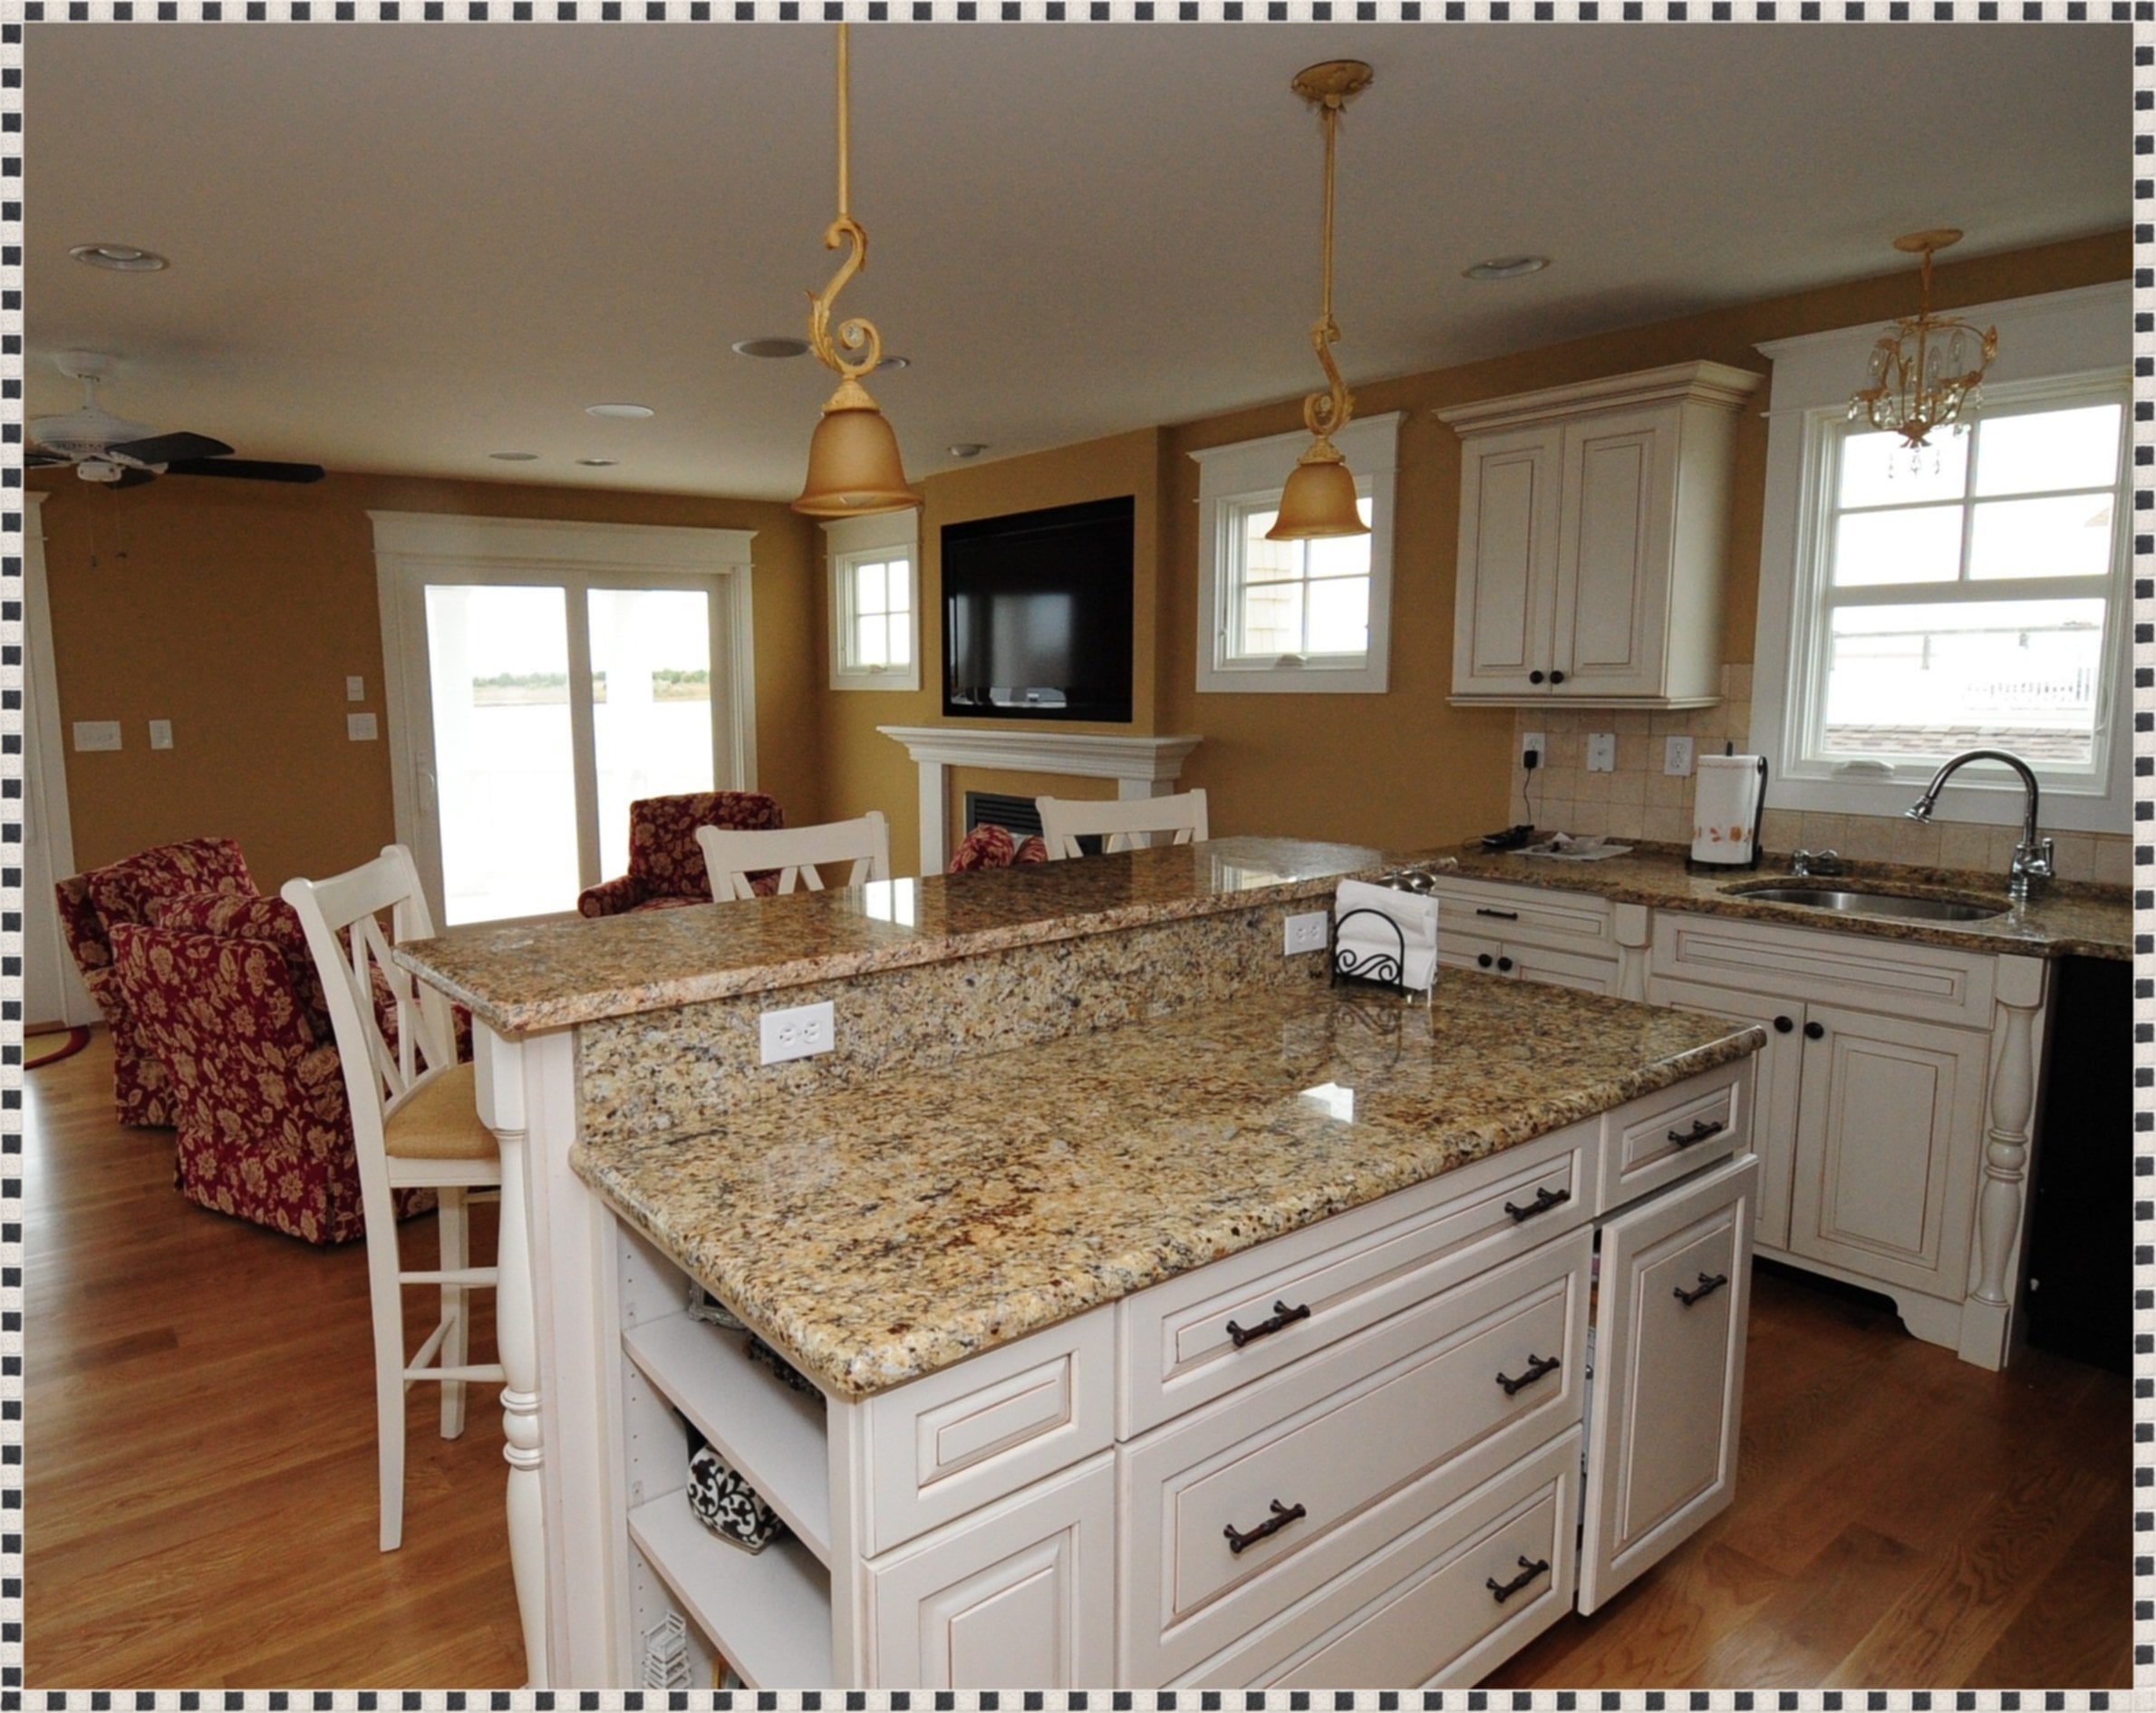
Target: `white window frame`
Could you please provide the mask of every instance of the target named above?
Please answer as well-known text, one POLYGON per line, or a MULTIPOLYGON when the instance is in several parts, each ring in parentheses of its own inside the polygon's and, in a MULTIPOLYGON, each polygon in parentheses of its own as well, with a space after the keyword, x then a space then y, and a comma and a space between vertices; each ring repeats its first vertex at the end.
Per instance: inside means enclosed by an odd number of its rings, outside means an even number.
MULTIPOLYGON (((1899 817, 1911 804, 1933 769, 1925 762, 1837 764, 1805 755, 1805 719, 1823 686, 1825 626, 1820 584, 1828 572, 1832 480, 1850 396, 1863 382, 1880 324, 1760 344, 1773 368, 1750 741, 1774 769, 1774 806, 1801 811, 1899 817)), ((2123 282, 1952 311, 1958 318, 1998 329, 2000 354, 1986 380, 1986 397, 1995 407, 2056 397, 2064 404, 2076 390, 2131 385, 2131 292, 2123 282)), ((2045 828, 2121 833, 2131 827, 2131 520, 2124 504, 2119 509, 2104 657, 2095 719, 2095 773, 2059 774, 2036 765, 2045 828)), ((1938 804, 1938 820, 2015 826, 2022 818, 2023 788, 2005 768, 1980 764, 1958 773, 1938 804)))
MULTIPOLYGON (((425 589, 429 584, 528 584, 564 588, 571 682, 590 682, 586 593, 591 587, 701 588, 711 593, 711 658, 714 673, 725 673, 711 700, 714 789, 756 789, 755 684, 750 544, 756 531, 372 511, 384 659, 384 695, 397 840, 411 848, 435 921, 445 922, 440 842, 440 809, 424 760, 433 753, 432 688, 422 665, 426 656, 425 589)), ((601 882, 595 759, 588 732, 589 702, 570 698, 576 781, 580 886, 601 882)), ((531 920, 575 916, 573 908, 531 920)))
POLYGON ((834 690, 919 691, 921 684, 922 619, 920 595, 919 509, 899 511, 825 522, 829 615, 829 687, 834 690), (854 617, 852 571, 856 565, 894 556, 903 548, 908 567, 908 595, 912 621, 912 644, 910 663, 902 667, 862 668, 846 665, 854 617))
POLYGON ((1274 662, 1229 661, 1225 626, 1233 606, 1232 579, 1237 561, 1233 525, 1238 511, 1256 503, 1278 501, 1290 472, 1310 440, 1304 431, 1198 450, 1190 455, 1200 466, 1196 689, 1199 692, 1382 693, 1387 691, 1397 431, 1404 412, 1355 419, 1332 438, 1355 478, 1357 493, 1371 499, 1368 649, 1359 659, 1285 657, 1274 662))

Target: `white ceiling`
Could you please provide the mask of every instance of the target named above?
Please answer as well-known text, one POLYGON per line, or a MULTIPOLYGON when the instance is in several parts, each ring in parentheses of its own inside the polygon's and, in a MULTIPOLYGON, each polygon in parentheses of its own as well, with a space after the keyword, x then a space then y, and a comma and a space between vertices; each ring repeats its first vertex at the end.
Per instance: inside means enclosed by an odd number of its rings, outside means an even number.
MULTIPOLYGON (((1300 393, 1319 382, 1305 334, 1317 306, 1319 130, 1286 84, 1306 63, 1354 55, 1377 71, 1341 132, 1337 305, 1349 382, 1423 370, 1897 268, 1896 233, 1960 225, 1972 256, 2123 227, 2130 218, 2131 53, 2127 25, 856 25, 854 208, 872 237, 869 267, 839 299, 914 364, 874 381, 916 478, 952 466, 951 441, 987 441, 993 458, 1300 393), (1460 277, 1473 260, 1523 251, 1555 258, 1543 275, 1494 285, 1460 277)), ((813 361, 748 361, 729 342, 804 330, 806 295, 831 272, 820 235, 834 211, 831 30, 817 25, 29 25, 25 48, 27 407, 33 416, 76 402, 50 353, 86 346, 125 360, 103 402, 126 417, 220 436, 246 455, 373 470, 782 498, 798 491, 809 430, 830 381, 813 361), (71 244, 140 245, 172 258, 164 274, 114 275, 71 261, 71 244), (585 405, 624 399, 655 407, 647 423, 595 421, 585 405), (537 451, 536 463, 490 462, 498 449, 537 451), (618 469, 580 470, 576 457, 618 457, 618 469)))

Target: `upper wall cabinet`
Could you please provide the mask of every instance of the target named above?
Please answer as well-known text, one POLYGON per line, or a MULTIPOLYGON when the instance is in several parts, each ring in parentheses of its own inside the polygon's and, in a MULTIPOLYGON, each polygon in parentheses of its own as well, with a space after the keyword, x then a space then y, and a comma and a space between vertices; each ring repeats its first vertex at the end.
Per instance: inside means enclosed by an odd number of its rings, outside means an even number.
POLYGON ((1663 708, 1704 706, 1719 699, 1726 542, 1736 414, 1763 377, 1705 361, 1461 406, 1436 413, 1461 436, 1463 455, 1453 701, 1508 705, 1552 702, 1663 708))

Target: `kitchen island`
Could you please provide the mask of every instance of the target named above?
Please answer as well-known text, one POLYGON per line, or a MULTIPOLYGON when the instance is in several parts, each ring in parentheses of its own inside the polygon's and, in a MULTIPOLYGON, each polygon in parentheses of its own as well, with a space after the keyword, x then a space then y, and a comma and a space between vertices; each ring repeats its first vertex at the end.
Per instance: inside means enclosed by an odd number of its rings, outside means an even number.
POLYGON ((1606 1216, 1603 1297, 1627 1255, 1675 1278, 1687 1349, 1639 1337, 1643 1357, 1711 1380, 1706 1439, 1636 1457, 1618 1394, 1606 1409, 1609 1518, 1588 1528, 1606 1593, 1727 1500, 1741 1360, 1752 1030, 1680 1012, 1448 973, 1429 1006, 1326 987, 1316 957, 1281 954, 1285 919, 1383 858, 1354 847, 1231 839, 1066 865, 549 928, 469 931, 400 950, 400 960, 475 1008, 480 1103, 505 1151, 502 1331, 512 1543, 535 1682, 638 1684, 724 1655, 752 1683, 1272 1681, 1340 1669, 1329 1647, 1352 1631, 1358 1660, 1410 1658, 1371 1640, 1424 1621, 1479 1553, 1537 1569, 1426 1662, 1446 1674, 1493 1662, 1571 1605, 1593 1219, 1606 1216), (705 1534, 682 1499, 691 1427, 749 1475, 793 1534, 754 1558, 705 1534), (830 999, 836 1051, 785 1064, 759 1064, 759 1013, 830 999), (730 1334, 688 1313, 693 1278, 807 1379, 794 1391, 730 1334), (1286 1457, 1310 1487, 1291 1503, 1241 1486, 1286 1478, 1286 1457))

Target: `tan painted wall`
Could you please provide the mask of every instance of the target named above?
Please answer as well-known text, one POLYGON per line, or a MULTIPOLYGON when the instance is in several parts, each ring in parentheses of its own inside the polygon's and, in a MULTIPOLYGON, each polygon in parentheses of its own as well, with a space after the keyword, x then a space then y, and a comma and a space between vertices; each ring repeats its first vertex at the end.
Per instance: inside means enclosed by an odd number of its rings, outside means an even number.
MULTIPOLYGON (((908 876, 919 871, 918 771, 901 745, 878 732, 878 726, 943 724, 999 731, 1021 727, 1081 732, 1154 733, 1157 696, 1155 614, 1159 602, 1158 431, 1147 430, 1040 454, 945 472, 919 481, 925 501, 921 519, 922 689, 917 692, 828 692, 822 718, 826 765, 823 798, 831 818, 843 819, 878 808, 889 818, 894 872, 908 876), (1135 639, 1132 722, 1128 726, 1075 721, 944 721, 941 714, 941 530, 945 524, 1125 495, 1136 496, 1134 577, 1135 639)), ((828 579, 819 574, 817 582, 821 682, 827 682, 828 579)), ((1057 781, 1000 788, 962 770, 952 793, 955 801, 965 788, 1049 790, 1057 781)), ((1082 781, 1064 780, 1066 796, 1099 795, 1082 781)))
POLYGON ((364 860, 394 837, 389 745, 347 740, 346 712, 386 710, 370 508, 753 529, 759 782, 800 822, 821 818, 819 714, 810 527, 782 505, 336 474, 308 487, 175 479, 119 493, 57 473, 40 477, 63 732, 76 720, 120 720, 121 751, 66 754, 76 864, 86 868, 158 843, 208 833, 237 837, 261 886, 271 889, 294 874, 326 875, 364 860), (175 749, 150 751, 146 721, 171 719, 175 749), (347 703, 344 679, 363 675, 368 701, 347 703))
MULTIPOLYGON (((1389 692, 1383 696, 1195 693, 1197 449, 1291 431, 1300 424, 1300 400, 933 477, 924 483, 923 691, 916 697, 837 696, 825 721, 827 801, 837 814, 880 807, 892 819, 895 866, 910 873, 916 847, 914 770, 875 723, 938 723, 935 545, 941 523, 1126 491, 1139 494, 1139 673, 1152 643, 1154 692, 1131 730, 1204 734, 1183 778, 1207 789, 1214 835, 1263 832, 1344 838, 1404 850, 1450 842, 1511 819, 1511 711, 1448 706, 1459 481, 1458 440, 1431 412, 1453 404, 1702 358, 1766 373, 1758 342, 1891 319, 1913 307, 1914 278, 1902 269, 1881 276, 1446 370, 1358 386, 1363 415, 1402 410, 1389 692), (1146 601, 1148 564, 1158 604, 1146 601)), ((2129 236, 2122 232, 1938 268, 1934 300, 1942 308, 2120 279, 2130 273, 2129 236)), ((1739 664, 1753 659, 1766 442, 1765 421, 1753 410, 1740 419, 1727 555, 1726 659, 1739 664)), ((1081 781, 1064 781, 1068 795, 1090 795, 1081 781)))

